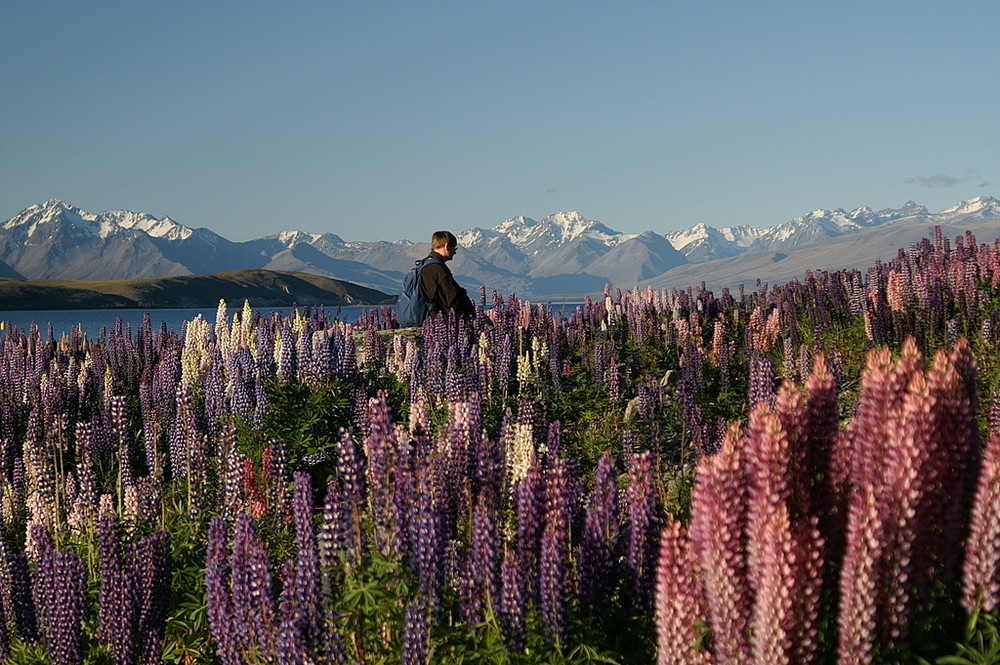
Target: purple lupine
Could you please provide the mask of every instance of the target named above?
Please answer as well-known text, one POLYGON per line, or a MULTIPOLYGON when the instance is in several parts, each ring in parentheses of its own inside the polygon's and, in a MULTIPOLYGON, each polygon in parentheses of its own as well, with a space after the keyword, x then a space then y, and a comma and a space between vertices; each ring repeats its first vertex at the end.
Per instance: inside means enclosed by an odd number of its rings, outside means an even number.
POLYGON ((414 599, 407 602, 404 611, 404 629, 401 665, 426 665, 428 657, 431 622, 431 614, 425 601, 421 599, 414 599))
POLYGON ((114 515, 103 515, 98 522, 98 533, 100 546, 101 580, 99 596, 98 637, 100 642, 108 647, 116 664, 121 665, 134 662, 139 652, 139 648, 133 628, 138 618, 137 587, 130 578, 124 549, 122 545, 119 523, 114 515))
POLYGON ((471 553, 473 573, 483 596, 487 607, 495 612, 498 608, 500 597, 500 557, 497 508, 490 500, 481 500, 476 502, 474 510, 471 539, 471 553))
POLYGON ((629 482, 625 494, 628 523, 626 535, 626 563, 630 585, 641 606, 645 607, 652 599, 651 590, 655 564, 654 511, 654 497, 652 484, 653 460, 650 451, 644 451, 631 457, 627 462, 629 482))
POLYGON ((154 665, 161 662, 171 586, 171 570, 172 560, 169 534, 163 530, 157 530, 152 534, 143 538, 133 546, 130 571, 137 588, 138 617, 135 632, 140 641, 139 650, 140 662, 144 665, 154 665))
POLYGON ((212 636, 218 646, 217 653, 224 665, 242 665, 244 661, 241 654, 242 634, 235 615, 231 586, 230 565, 228 561, 228 540, 225 521, 220 516, 214 516, 209 524, 205 571, 206 594, 205 601, 208 621, 212 636))
POLYGON ((613 577, 612 556, 617 546, 619 532, 618 499, 614 463, 610 451, 605 451, 599 460, 595 474, 594 487, 590 497, 583 533, 579 548, 579 592, 587 610, 593 612, 602 606, 615 581, 613 577))
POLYGON ((545 482, 545 525, 542 535, 539 562, 539 596, 542 619, 547 639, 554 643, 564 643, 567 635, 566 610, 566 594, 571 582, 569 566, 569 523, 568 478, 564 459, 555 457, 546 469, 545 482))
POLYGON ((517 482, 514 487, 514 500, 517 524, 517 547, 522 568, 522 577, 530 594, 534 595, 537 591, 537 575, 541 535, 545 524, 544 505, 544 480, 536 461, 532 461, 523 479, 517 482))
POLYGON ((229 629, 238 637, 239 649, 258 648, 263 658, 276 659, 278 615, 272 588, 271 562, 265 546, 255 532, 252 517, 242 512, 237 518, 233 539, 230 571, 232 591, 232 619, 229 629))
POLYGON ((527 591, 524 577, 521 572, 522 566, 516 551, 512 548, 507 548, 504 553, 503 561, 501 567, 501 594, 498 612, 505 641, 510 652, 523 650, 526 643, 526 615, 527 591))
POLYGON ((434 470, 430 463, 419 464, 415 472, 415 491, 411 499, 412 512, 408 520, 410 533, 411 567, 416 571, 420 593, 428 600, 430 610, 436 614, 439 608, 444 569, 443 560, 445 535, 442 528, 442 515, 439 509, 433 481, 434 470))
POLYGON ((32 595, 31 573, 26 552, 8 550, 4 539, 0 537, 0 597, 3 611, 7 619, 7 623, 26 643, 35 643, 39 640, 38 617, 32 595))
POLYGON ((294 477, 294 489, 293 510, 297 553, 294 560, 295 570, 295 582, 294 593, 296 600, 297 616, 294 617, 294 627, 305 645, 318 645, 321 634, 322 613, 321 602, 321 577, 319 556, 313 512, 313 502, 311 476, 305 472, 295 472, 294 477))
POLYGON ((82 662, 83 621, 86 615, 86 573, 83 562, 79 555, 73 551, 55 552, 39 565, 52 567, 44 576, 48 580, 46 617, 48 632, 47 642, 49 657, 53 665, 73 665, 82 662))

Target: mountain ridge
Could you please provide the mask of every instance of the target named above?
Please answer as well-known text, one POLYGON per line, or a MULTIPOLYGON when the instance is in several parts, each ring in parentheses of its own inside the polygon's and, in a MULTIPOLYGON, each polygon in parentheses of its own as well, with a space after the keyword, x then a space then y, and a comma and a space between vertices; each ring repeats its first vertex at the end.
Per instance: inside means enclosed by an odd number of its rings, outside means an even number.
MULTIPOLYGON (((959 202, 937 214, 911 201, 896 209, 814 210, 788 221, 763 228, 740 226, 719 228, 703 223, 679 231, 623 233, 575 212, 557 212, 538 220, 523 216, 509 218, 489 228, 476 227, 456 233, 462 248, 450 266, 461 283, 473 290, 480 284, 524 297, 588 295, 601 290, 605 283, 628 289, 639 283, 665 283, 667 277, 711 273, 713 262, 723 261, 729 275, 743 262, 745 281, 772 280, 779 271, 756 255, 787 255, 814 252, 816 246, 899 225, 927 229, 939 225, 961 231, 973 224, 984 236, 1000 235, 1000 201, 987 195, 959 202)), ((0 225, 0 261, 10 269, 5 274, 34 279, 120 279, 209 274, 239 269, 286 270, 317 274, 396 294, 404 273, 429 251, 429 244, 409 241, 346 241, 336 233, 287 230, 249 241, 233 242, 207 228, 190 228, 170 218, 122 210, 90 213, 56 198, 27 208, 0 225)), ((863 255, 860 264, 875 258, 864 247, 841 241, 841 257, 826 257, 847 264, 853 254, 863 255)), ((841 265, 818 265, 812 267, 835 269, 841 265)), ((671 284, 680 289, 690 284, 671 284)))
POLYGON ((285 307, 295 305, 389 305, 395 302, 394 296, 326 277, 304 273, 249 269, 212 274, 120 280, 22 280, 0 277, 0 310, 135 308, 175 308, 214 307, 221 299, 235 304, 247 301, 254 307, 285 307))

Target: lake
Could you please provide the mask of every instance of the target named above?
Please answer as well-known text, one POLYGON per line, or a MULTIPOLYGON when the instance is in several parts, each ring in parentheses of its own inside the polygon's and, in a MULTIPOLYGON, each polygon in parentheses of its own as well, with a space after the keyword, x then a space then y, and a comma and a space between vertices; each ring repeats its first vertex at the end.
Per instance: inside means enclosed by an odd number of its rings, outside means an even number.
MULTIPOLYGON (((47 336, 47 327, 51 323, 56 340, 64 333, 68 335, 74 326, 78 326, 89 339, 96 340, 100 337, 101 328, 115 328, 117 318, 121 318, 123 326, 130 325, 134 337, 136 329, 142 325, 144 314, 149 311, 152 327, 158 331, 164 321, 169 330, 180 332, 184 323, 200 316, 212 324, 216 322, 217 308, 167 308, 162 309, 87 309, 65 310, 0 310, 0 323, 5 331, 15 327, 27 331, 33 322, 37 322, 43 338, 47 336)), ((344 306, 325 309, 329 317, 350 322, 356 321, 365 311, 380 308, 377 306, 344 306)), ((553 311, 561 310, 569 312, 583 303, 560 302, 551 304, 553 311)), ((287 316, 293 310, 289 308, 254 308, 266 317, 277 311, 287 316)), ((242 308, 228 307, 227 318, 231 320, 234 312, 242 308)))
MULTIPOLYGON (((164 321, 170 330, 180 332, 184 323, 200 316, 214 325, 217 315, 217 308, 168 308, 163 309, 87 309, 65 310, 14 310, 0 311, 0 321, 6 330, 15 327, 28 331, 33 321, 38 324, 44 338, 47 334, 47 327, 51 322, 56 339, 63 333, 68 334, 74 326, 78 326, 89 339, 99 339, 101 328, 115 328, 117 318, 121 318, 123 326, 130 325, 133 333, 142 325, 144 314, 148 311, 153 329, 158 330, 164 321)), ((346 321, 356 321, 364 311, 379 308, 370 306, 344 306, 325 309, 328 315, 346 321)), ((293 308, 254 308, 267 317, 276 311, 288 316, 293 308)), ((234 312, 243 308, 228 307, 227 318, 231 320, 234 312)))

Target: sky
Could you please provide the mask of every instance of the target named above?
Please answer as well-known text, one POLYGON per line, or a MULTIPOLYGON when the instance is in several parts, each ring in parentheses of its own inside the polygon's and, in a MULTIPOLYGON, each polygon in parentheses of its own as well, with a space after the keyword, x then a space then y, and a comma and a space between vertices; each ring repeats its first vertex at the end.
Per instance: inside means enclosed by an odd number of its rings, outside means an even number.
POLYGON ((1000 196, 1000 1, 976 1, 636 1, 426 2, 369 0, 189 1, 32 0, 0 3, 0 221, 53 197, 93 212, 123 209, 163 216, 240 241, 288 230, 335 233, 346 240, 426 240, 437 229, 489 228, 520 214, 534 219, 573 210, 621 232, 674 231, 702 222, 718 227, 775 225, 817 209, 898 208, 911 199, 935 212, 978 195, 1000 196))

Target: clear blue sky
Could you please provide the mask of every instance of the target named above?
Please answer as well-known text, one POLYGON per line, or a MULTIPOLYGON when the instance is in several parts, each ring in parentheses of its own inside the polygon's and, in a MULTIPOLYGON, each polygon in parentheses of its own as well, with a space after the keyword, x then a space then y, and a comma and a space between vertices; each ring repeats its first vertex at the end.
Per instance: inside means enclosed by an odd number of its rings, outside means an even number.
POLYGON ((437 228, 491 227, 517 214, 535 218, 572 209, 621 231, 670 231, 704 221, 715 226, 776 224, 818 208, 897 207, 911 199, 935 212, 973 196, 1000 194, 1000 4, 997 0, 782 2, 431 1, 329 0, 306 2, 6 0, 0 7, 0 220, 54 196, 91 211, 130 209, 213 229, 232 241, 293 229, 336 233, 349 240, 425 239, 437 228))

